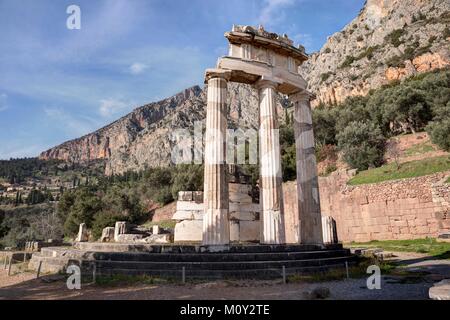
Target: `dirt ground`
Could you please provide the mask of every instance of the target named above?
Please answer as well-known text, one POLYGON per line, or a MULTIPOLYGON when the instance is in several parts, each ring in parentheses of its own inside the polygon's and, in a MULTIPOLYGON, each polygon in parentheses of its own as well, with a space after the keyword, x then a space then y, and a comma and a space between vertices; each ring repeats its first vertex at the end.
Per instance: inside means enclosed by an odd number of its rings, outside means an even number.
POLYGON ((201 283, 173 284, 141 284, 114 286, 102 286, 91 284, 83 284, 81 290, 68 290, 64 279, 60 276, 45 276, 39 279, 35 279, 35 274, 26 272, 8 276, 6 270, 0 270, 0 299, 30 299, 34 300, 49 299, 55 299, 62 300, 66 299, 99 300, 129 299, 136 300, 162 300, 166 299, 195 300, 209 299, 218 300, 244 300, 263 299, 302 300, 312 298, 307 293, 319 287, 327 287, 330 291, 329 299, 345 300, 352 299, 386 300, 417 299, 428 299, 428 290, 434 283, 446 278, 450 278, 450 260, 433 260, 423 255, 408 253, 396 253, 395 259, 401 263, 408 270, 427 274, 423 277, 409 278, 388 275, 382 276, 381 289, 368 290, 366 283, 366 278, 310 283, 298 282, 283 284, 281 280, 271 281, 218 281, 201 283))

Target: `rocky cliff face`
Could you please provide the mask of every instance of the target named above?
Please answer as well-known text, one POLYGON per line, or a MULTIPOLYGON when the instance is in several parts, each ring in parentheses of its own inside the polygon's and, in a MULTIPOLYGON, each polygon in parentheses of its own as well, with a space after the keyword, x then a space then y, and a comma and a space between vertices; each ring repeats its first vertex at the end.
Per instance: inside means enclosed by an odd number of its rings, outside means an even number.
POLYGON ((357 17, 342 30, 330 36, 320 51, 311 55, 310 59, 301 68, 301 72, 309 84, 309 89, 316 93, 317 97, 314 103, 336 104, 351 96, 367 94, 370 89, 376 88, 393 80, 400 80, 415 74, 450 65, 449 41, 450 37, 450 2, 446 0, 367 0, 365 5, 357 17))
MULTIPOLYGON (((170 164, 172 151, 175 144, 173 133, 178 129, 187 129, 192 132, 195 122, 200 121, 204 127, 206 116, 206 89, 195 86, 167 99, 139 107, 129 114, 105 127, 78 139, 72 140, 46 151, 40 155, 40 159, 59 159, 71 162, 84 162, 99 159, 106 159, 106 174, 118 174, 130 170, 139 170, 148 167, 166 166, 170 164)), ((228 99, 229 111, 229 128, 258 128, 258 100, 257 93, 251 86, 239 84, 230 83, 228 99)), ((280 95, 277 104, 280 121, 284 120, 283 106, 288 102, 280 95)))

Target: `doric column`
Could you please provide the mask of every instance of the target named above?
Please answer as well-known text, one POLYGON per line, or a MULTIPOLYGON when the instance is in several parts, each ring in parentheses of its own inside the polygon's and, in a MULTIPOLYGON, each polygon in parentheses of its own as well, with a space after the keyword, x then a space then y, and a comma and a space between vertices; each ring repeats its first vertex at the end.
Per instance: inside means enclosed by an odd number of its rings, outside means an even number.
POLYGON ((276 83, 268 80, 261 80, 255 85, 259 92, 260 131, 259 132, 260 137, 259 142, 260 150, 260 188, 261 220, 262 227, 261 232, 261 243, 270 244, 281 244, 285 243, 284 217, 283 203, 282 182, 281 157, 279 139, 279 132, 276 109, 276 83))
POLYGON ((298 199, 298 207, 300 243, 307 244, 323 244, 320 202, 315 151, 315 146, 312 122, 312 115, 310 101, 312 95, 305 91, 293 95, 289 97, 294 105, 294 126, 296 150, 297 191, 298 199))
POLYGON ((227 84, 230 73, 224 72, 207 72, 206 79, 208 84, 207 99, 207 111, 205 143, 204 196, 205 212, 203 223, 203 244, 208 245, 224 245, 229 244, 230 239, 229 224, 229 203, 227 173, 225 160, 226 156, 227 108, 226 102, 227 96, 227 84))

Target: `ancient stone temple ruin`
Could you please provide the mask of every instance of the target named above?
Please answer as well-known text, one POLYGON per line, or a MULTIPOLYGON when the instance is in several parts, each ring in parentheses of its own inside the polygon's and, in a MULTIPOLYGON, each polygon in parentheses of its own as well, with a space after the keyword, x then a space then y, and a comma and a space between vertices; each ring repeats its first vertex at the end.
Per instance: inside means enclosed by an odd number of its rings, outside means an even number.
POLYGON ((63 270, 73 263, 80 266, 83 274, 111 275, 116 274, 136 275, 141 274, 180 278, 226 278, 233 277, 242 278, 279 277, 287 274, 304 273, 332 268, 341 268, 356 261, 354 256, 337 241, 332 219, 324 219, 323 232, 320 206, 310 102, 312 96, 306 89, 306 81, 298 74, 298 68, 307 58, 302 47, 295 47, 288 37, 266 32, 262 27, 257 29, 247 26, 234 26, 232 31, 225 34, 230 46, 229 55, 219 59, 216 68, 206 70, 205 80, 208 87, 205 148, 204 191, 179 192, 176 214, 171 218, 177 221, 173 240, 168 230, 154 225, 151 232, 144 226, 129 226, 121 221, 104 229, 101 241, 88 241, 90 237, 85 225, 81 225, 77 241, 70 247, 49 247, 33 254, 28 267, 36 270, 55 272, 63 270), (260 127, 259 132, 259 193, 238 174, 240 168, 226 159, 227 147, 227 86, 230 81, 249 84, 258 90, 260 127), (286 212, 283 203, 281 160, 275 99, 278 92, 288 96, 294 107, 294 124, 296 145, 297 185, 298 205, 286 212))
POLYGON ((248 26, 233 26, 232 31, 225 34, 229 42, 229 55, 219 59, 216 68, 206 70, 205 81, 208 86, 205 150, 204 193, 203 245, 224 245, 230 243, 229 200, 229 193, 227 177, 226 148, 227 108, 226 102, 227 94, 227 83, 231 81, 253 85, 258 90, 259 102, 260 202, 260 221, 261 227, 260 242, 266 244, 286 244, 282 188, 281 160, 275 97, 278 92, 287 95, 294 106, 294 128, 295 132, 298 205, 299 226, 298 235, 299 242, 303 244, 319 244, 323 242, 322 235, 321 216, 310 102, 313 96, 306 89, 307 83, 298 72, 299 66, 308 59, 302 46, 294 47, 293 42, 287 37, 265 31, 263 27, 255 28, 248 26))

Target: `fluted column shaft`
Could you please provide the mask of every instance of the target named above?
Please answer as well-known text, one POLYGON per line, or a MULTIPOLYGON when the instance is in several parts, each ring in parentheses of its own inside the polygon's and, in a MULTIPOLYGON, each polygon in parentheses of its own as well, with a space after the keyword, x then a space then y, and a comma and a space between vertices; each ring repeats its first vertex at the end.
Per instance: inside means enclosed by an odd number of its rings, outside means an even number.
POLYGON ((229 244, 230 239, 228 210, 229 206, 228 185, 225 159, 226 153, 227 105, 226 107, 227 91, 227 79, 220 77, 214 77, 208 80, 207 103, 207 111, 205 145, 204 193, 205 213, 203 221, 203 244, 208 245, 222 245, 229 244))
POLYGON ((260 131, 259 133, 260 137, 259 141, 260 149, 260 201, 262 213, 261 216, 261 243, 270 244, 280 244, 285 243, 284 214, 283 205, 282 180, 281 159, 279 137, 279 130, 276 109, 276 83, 266 80, 260 80, 256 86, 259 92, 260 131))
POLYGON ((323 242, 319 189, 315 151, 315 146, 312 119, 312 114, 310 102, 311 96, 306 92, 302 92, 289 97, 294 104, 294 125, 296 152, 297 189, 300 243, 307 244, 322 244, 323 242))

